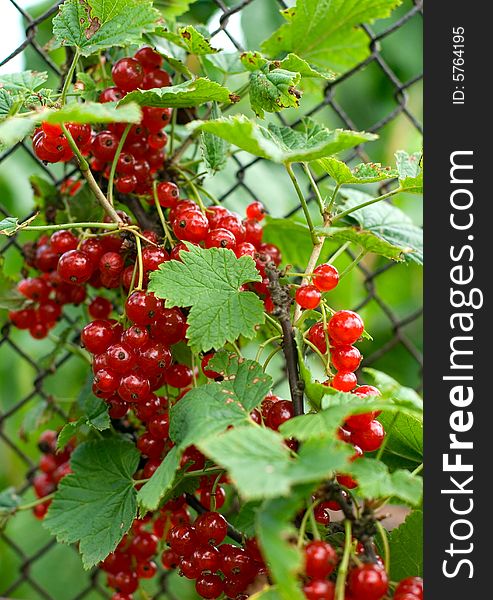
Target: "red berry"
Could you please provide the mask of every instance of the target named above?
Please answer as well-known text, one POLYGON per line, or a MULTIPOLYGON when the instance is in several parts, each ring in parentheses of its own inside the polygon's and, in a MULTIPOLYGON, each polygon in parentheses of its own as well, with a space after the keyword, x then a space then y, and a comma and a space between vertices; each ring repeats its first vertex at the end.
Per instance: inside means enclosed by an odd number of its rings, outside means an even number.
POLYGON ((115 252, 105 252, 101 257, 99 263, 99 268, 102 273, 106 273, 109 278, 115 278, 119 276, 123 270, 124 266, 124 262, 122 257, 119 253, 115 252))
POLYGON ((149 379, 137 373, 129 374, 121 378, 118 389, 118 394, 124 401, 138 403, 145 401, 149 397, 151 390, 149 379))
POLYGON ((214 493, 208 489, 202 489, 200 495, 200 501, 203 506, 209 510, 212 510, 213 506, 213 498, 214 500, 214 508, 219 509, 223 506, 226 498, 226 494, 224 488, 218 485, 214 493))
MULTIPOLYGON (((149 107, 144 107, 142 110, 143 115, 142 124, 148 129, 150 133, 157 133, 163 129, 170 122, 171 114, 171 109, 167 108, 149 107)), ((145 87, 144 87, 149 79, 150 75, 146 75, 144 83, 143 89, 150 89, 145 87)), ((160 86, 152 86, 155 87, 162 87, 160 86)))
POLYGON ((336 552, 332 546, 328 543, 323 541, 313 541, 308 544, 305 549, 305 571, 308 577, 315 579, 323 579, 332 573, 338 561, 336 552))
POLYGON ((148 137, 148 141, 149 147, 155 150, 159 150, 165 147, 168 141, 168 137, 164 131, 159 131, 155 133, 151 133, 148 137))
POLYGON ((216 355, 212 352, 209 353, 204 355, 202 359, 201 364, 202 371, 207 378, 214 379, 220 377, 220 373, 217 372, 207 368, 207 366, 211 359, 216 355))
POLYGON ((339 371, 332 380, 331 385, 336 390, 344 392, 349 392, 355 388, 357 384, 357 379, 356 375, 352 372, 346 371, 339 371))
POLYGON ((164 551, 161 557, 161 561, 164 569, 169 570, 174 569, 178 566, 180 558, 179 559, 179 554, 174 551, 170 549, 164 551))
POLYGON ((111 302, 105 298, 100 296, 96 296, 91 302, 88 309, 90 316, 96 319, 104 319, 108 318, 113 308, 111 302))
POLYGON ((95 373, 94 380, 94 384, 99 391, 108 396, 114 393, 117 389, 120 383, 120 379, 118 375, 109 370, 105 369, 100 369, 95 373))
POLYGON ((50 239, 50 243, 52 250, 58 253, 58 254, 62 254, 70 250, 75 250, 78 245, 78 239, 73 234, 73 233, 67 230, 60 230, 53 233, 50 239))
POLYGON ((136 557, 138 561, 146 560, 153 556, 156 552, 159 540, 156 536, 147 532, 143 531, 135 536, 130 546, 130 552, 136 557))
POLYGON ((72 250, 63 254, 58 262, 57 271, 61 279, 69 283, 78 284, 84 283, 90 279, 93 271, 93 265, 89 256, 80 250, 72 250))
POLYGON ((134 291, 127 299, 125 306, 127 317, 134 323, 144 327, 152 322, 158 313, 161 306, 161 301, 155 297, 153 293, 146 293, 142 291, 134 291))
POLYGON ((159 203, 162 207, 167 208, 173 208, 177 203, 179 199, 179 189, 177 185, 172 182, 162 182, 157 185, 156 190, 159 203))
POLYGON ((371 452, 379 449, 385 437, 385 431, 380 421, 372 420, 366 429, 356 430, 351 433, 351 442, 361 448, 365 452, 371 452))
POLYGON ((148 423, 148 429, 152 436, 158 439, 167 439, 169 432, 169 416, 166 414, 158 414, 151 418, 148 423))
POLYGON ((200 573, 205 571, 214 572, 220 568, 221 564, 221 555, 217 549, 210 545, 209 545, 196 549, 193 555, 193 560, 200 573))
POLYGON ((270 408, 267 415, 267 423, 268 427, 272 429, 277 431, 282 424, 290 419, 294 416, 294 410, 292 402, 287 400, 281 400, 281 401, 274 403, 270 408))
POLYGON ((303 589, 305 596, 307 600, 333 600, 335 596, 335 584, 331 581, 323 579, 314 579, 305 585, 303 589))
POLYGON ((112 161, 116 153, 119 142, 118 137, 110 131, 105 130, 97 134, 92 141, 91 148, 94 155, 97 159, 106 162, 112 161))
POLYGON ((96 320, 83 327, 81 334, 81 343, 91 354, 100 354, 106 351, 115 339, 115 332, 110 322, 106 320, 96 320))
POLYGON ((254 573, 254 564, 252 558, 242 549, 232 545, 225 544, 219 548, 222 555, 221 569, 226 577, 237 576, 249 577, 254 573))
POLYGON ((323 322, 318 322, 311 327, 308 332, 308 340, 324 355, 327 351, 327 342, 326 335, 323 322))
POLYGON ((341 474, 337 475, 337 482, 342 486, 348 488, 346 489, 351 489, 356 488, 358 484, 356 480, 354 479, 349 475, 348 475, 341 474))
POLYGON ((315 286, 311 285, 303 285, 296 289, 295 298, 296 302, 304 309, 313 309, 317 308, 320 303, 321 298, 321 294, 315 286))
POLYGON ((194 209, 189 209, 181 214, 173 223, 173 231, 178 239, 191 242, 200 242, 206 239, 209 228, 208 220, 202 213, 194 209))
POLYGON ((126 57, 117 61, 112 68, 112 77, 115 84, 117 86, 121 89, 128 92, 136 89, 141 86, 144 78, 144 70, 141 63, 134 58, 126 57))
POLYGON ((397 586, 394 593, 394 598, 397 600, 413 600, 413 596, 417 600, 422 600, 423 596, 423 580, 419 577, 408 577, 408 578, 401 580, 397 586))
POLYGON ((67 123, 66 126, 71 135, 75 142, 78 148, 85 150, 91 140, 92 136, 92 130, 90 124, 74 123, 67 123))
POLYGON ((134 54, 134 58, 140 62, 145 69, 158 69, 162 64, 163 60, 160 54, 151 48, 149 47, 143 47, 134 54))
POLYGON ((335 288, 338 284, 339 280, 339 274, 337 269, 332 265, 326 263, 318 266, 314 269, 312 281, 315 286, 318 290, 322 292, 326 292, 331 290, 335 288))
POLYGON ((166 87, 171 85, 171 78, 169 74, 165 71, 160 69, 155 69, 145 75, 144 80, 142 84, 142 89, 150 89, 160 87, 166 87))
POLYGON ((227 523, 224 517, 220 513, 214 512, 206 512, 199 516, 194 523, 196 535, 199 542, 204 545, 206 544, 217 545, 221 543, 225 538, 227 534, 227 523))
POLYGON ((362 357, 359 351, 356 347, 349 345, 344 345, 342 346, 338 346, 332 347, 330 351, 331 355, 331 362, 338 371, 348 371, 353 372, 357 370, 361 362, 362 357))
POLYGON ((136 574, 139 579, 151 579, 156 575, 157 571, 157 566, 154 561, 150 560, 150 561, 141 562, 137 563, 136 574))
POLYGON ((333 315, 328 324, 328 332, 335 345, 350 345, 357 341, 364 331, 364 325, 360 316, 354 312, 346 310, 341 310, 333 315))
POLYGON ((330 523, 330 518, 329 507, 327 502, 322 502, 315 507, 314 512, 315 520, 319 523, 326 526, 330 523))
POLYGON ((188 366, 181 364, 175 364, 169 367, 165 375, 166 383, 171 386, 177 388, 185 388, 190 385, 191 385, 193 377, 192 374, 192 370, 188 366))
POLYGON ((197 546, 197 539, 194 526, 189 525, 180 525, 172 528, 168 534, 167 540, 172 550, 181 556, 191 556, 197 546))
POLYGON ((108 367, 115 372, 119 374, 127 374, 135 365, 135 356, 130 348, 121 343, 115 343, 107 348, 106 354, 108 367))
POLYGON ((234 250, 236 246, 236 239, 234 235, 229 231, 221 228, 210 230, 205 239, 205 247, 208 248, 216 247, 221 248, 226 248, 234 250))
POLYGON ((243 221, 243 225, 245 229, 245 241, 257 247, 261 244, 263 235, 263 229, 259 222, 255 220, 251 219, 247 219, 243 221))
POLYGON ((234 251, 236 255, 239 259, 242 256, 249 256, 252 258, 254 258, 256 254, 256 249, 254 245, 248 242, 244 242, 242 243, 237 245, 234 251))
POLYGON ((222 217, 219 221, 216 226, 216 228, 221 228, 225 229, 229 231, 233 234, 236 239, 236 243, 242 243, 246 241, 246 231, 244 226, 240 217, 234 214, 230 214, 222 217))
POLYGON ((164 263, 165 261, 169 260, 169 256, 167 252, 163 248, 154 246, 148 246, 142 251, 142 255, 144 271, 146 274, 153 271, 157 270, 160 264, 164 263))
POLYGON ((259 201, 255 201, 247 206, 246 211, 246 215, 248 219, 254 219, 260 222, 265 216, 266 210, 263 204, 259 201))
POLYGON ((137 186, 138 182, 136 176, 132 174, 128 175, 124 175, 119 177, 115 180, 115 186, 118 192, 125 194, 129 194, 133 192, 137 186))
POLYGON ((138 579, 135 573, 127 571, 123 571, 118 573, 114 577, 114 587, 120 592, 124 594, 131 594, 137 590, 138 586, 138 579))
POLYGON ((117 87, 110 87, 103 90, 99 96, 99 102, 101 103, 112 102, 116 102, 122 99, 125 94, 122 90, 117 87))
POLYGON ((160 458, 161 455, 164 449, 164 443, 162 440, 158 440, 147 433, 145 433, 138 438, 136 443, 137 447, 142 454, 150 458, 160 458))
POLYGON ((177 308, 165 309, 160 310, 155 321, 151 325, 150 329, 152 337, 168 346, 175 344, 185 339, 187 325, 186 320, 182 312, 177 308))
POLYGON ((209 599, 213 599, 217 598, 222 594, 224 586, 221 578, 216 575, 211 574, 209 575, 204 575, 197 579, 195 586, 196 591, 202 598, 209 599))
POLYGON ((385 570, 377 565, 368 563, 352 569, 349 574, 348 579, 348 589, 352 596, 353 600, 380 600, 387 593, 388 587, 388 578, 385 570))

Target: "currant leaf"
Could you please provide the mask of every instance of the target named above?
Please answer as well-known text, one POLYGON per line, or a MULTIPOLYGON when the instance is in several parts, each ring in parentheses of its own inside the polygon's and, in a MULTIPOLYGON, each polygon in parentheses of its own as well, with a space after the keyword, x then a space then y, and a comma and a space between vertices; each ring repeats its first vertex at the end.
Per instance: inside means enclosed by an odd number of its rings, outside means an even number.
POLYGON ((404 151, 398 151, 395 155, 400 186, 402 187, 403 191, 410 193, 423 194, 423 179, 422 158, 422 154, 418 152, 410 154, 404 151))
POLYGON ((243 115, 236 116, 203 122, 197 121, 190 124, 188 128, 212 133, 254 155, 279 163, 303 162, 310 161, 325 157, 353 147, 364 142, 374 140, 378 137, 373 134, 339 129, 335 130, 328 130, 322 125, 308 118, 303 119, 300 125, 295 129, 289 127, 270 124, 267 128, 262 127, 243 115))
POLYGON ((4 89, 0 89, 0 121, 4 120, 9 115, 13 105, 14 105, 14 101, 12 95, 8 91, 4 89))
POLYGON ((300 102, 301 92, 295 87, 300 83, 301 77, 299 73, 294 73, 284 69, 277 68, 271 69, 267 66, 250 74, 250 101, 251 107, 257 116, 263 119, 265 115, 264 111, 271 112, 278 112, 283 109, 288 108, 298 107, 300 102))
POLYGON ((160 88, 155 88, 148 90, 136 90, 129 93, 119 102, 120 106, 133 102, 143 106, 178 108, 185 108, 199 106, 205 103, 213 101, 224 103, 230 103, 232 94, 229 90, 221 85, 206 78, 197 78, 176 85, 160 88))
POLYGON ((33 94, 48 78, 48 73, 29 70, 16 73, 0 75, 0 88, 6 91, 22 94, 33 94))
POLYGON ((290 53, 280 61, 274 61, 274 64, 278 65, 279 68, 299 73, 304 78, 321 78, 327 81, 334 81, 337 75, 329 69, 320 68, 314 65, 310 64, 305 60, 293 53, 290 53))
POLYGON ((179 16, 185 13, 189 10, 191 4, 193 4, 198 0, 154 0, 154 6, 159 9, 161 13, 165 19, 174 19, 179 16))
MULTIPOLYGON (((203 159, 208 172, 212 175, 221 170, 226 164, 229 145, 226 141, 208 132, 202 132, 200 139, 200 145, 203 159)), ((214 103, 212 111, 212 118, 218 118, 221 116, 217 103, 214 103)))
POLYGON ((377 19, 388 17, 393 9, 400 4, 402 0, 297 0, 296 5, 281 12, 287 22, 271 35, 262 45, 262 51, 272 58, 291 52, 316 65, 332 69, 337 72, 344 72, 363 60, 371 53, 368 35, 359 27, 363 22, 370 23, 377 19))
POLYGON ((68 104, 59 110, 51 112, 45 116, 44 120, 50 123, 63 123, 67 122, 86 123, 109 123, 113 122, 132 123, 138 123, 142 117, 141 108, 135 103, 127 103, 123 106, 119 106, 115 103, 111 102, 106 103, 88 102, 83 103, 74 103, 68 104))
POLYGON ((415 510, 406 517, 404 522, 390 533, 389 538, 391 560, 390 575, 394 581, 398 581, 410 576, 419 577, 423 577, 423 512, 420 510, 415 510))
POLYGON ((71 458, 72 473, 63 478, 43 524, 60 542, 69 544, 78 543, 84 567, 88 569, 104 559, 115 547, 130 527, 137 514, 137 503, 133 477, 138 465, 140 454, 132 443, 114 438, 86 442, 77 447, 71 458))
POLYGON ((212 46, 209 39, 200 31, 193 26, 187 25, 188 26, 179 27, 176 32, 167 30, 160 28, 156 31, 156 35, 168 40, 187 51, 189 53, 199 56, 218 53, 220 51, 212 46))
POLYGON ((189 328, 187 334, 192 349, 205 351, 221 347, 228 341, 232 342, 242 335, 249 338, 254 336, 256 326, 264 322, 263 303, 253 292, 240 291, 241 286, 249 282, 259 281, 260 277, 251 258, 245 257, 237 258, 231 250, 219 248, 204 249, 187 243, 188 252, 181 252, 181 261, 171 260, 160 265, 159 269, 151 274, 149 288, 157 297, 165 299, 167 307, 179 306, 191 308, 188 319, 189 328))
POLYGON ((329 174, 338 185, 349 184, 365 184, 378 182, 393 178, 398 176, 398 172, 388 167, 384 167, 379 163, 361 163, 357 165, 352 169, 347 165, 341 161, 333 157, 321 159, 317 163, 329 174))
POLYGON ((267 215, 263 231, 263 238, 264 242, 274 244, 279 247, 285 263, 290 264, 299 268, 303 268, 307 263, 312 251, 313 245, 309 229, 306 223, 289 218, 274 218, 267 215))
POLYGON ((139 491, 137 497, 139 505, 145 510, 156 510, 162 498, 171 488, 175 480, 175 475, 179 467, 181 454, 175 445, 166 456, 150 479, 139 491))
POLYGON ((143 34, 154 31, 160 22, 160 14, 152 5, 152 0, 115 0, 111 3, 104 0, 65 0, 53 20, 53 34, 58 43, 63 46, 72 46, 77 48, 84 57, 113 46, 126 46, 139 43, 143 34))

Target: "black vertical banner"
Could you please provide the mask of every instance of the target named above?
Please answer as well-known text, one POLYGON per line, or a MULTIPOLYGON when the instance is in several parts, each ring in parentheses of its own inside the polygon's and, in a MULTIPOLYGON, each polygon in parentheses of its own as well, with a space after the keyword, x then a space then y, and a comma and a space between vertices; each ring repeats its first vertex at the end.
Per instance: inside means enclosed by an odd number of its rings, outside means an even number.
POLYGON ((492 573, 491 562, 493 507, 492 479, 493 453, 493 385, 491 296, 493 231, 493 163, 491 159, 493 144, 490 55, 489 41, 493 34, 485 3, 450 0, 446 2, 428 2, 425 13, 425 290, 425 586, 427 600, 459 600, 491 597, 483 591, 492 573))

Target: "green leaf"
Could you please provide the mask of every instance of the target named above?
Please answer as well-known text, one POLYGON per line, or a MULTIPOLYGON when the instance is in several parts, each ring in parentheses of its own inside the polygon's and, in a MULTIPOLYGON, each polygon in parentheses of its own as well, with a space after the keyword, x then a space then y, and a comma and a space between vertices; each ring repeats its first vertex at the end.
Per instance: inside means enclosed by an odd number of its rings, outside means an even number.
MULTIPOLYGON (((351 213, 348 218, 355 220, 362 229, 373 234, 392 245, 403 249, 403 257, 407 260, 423 265, 423 232, 421 228, 413 224, 412 220, 401 210, 392 204, 383 201, 357 210, 351 213)), ((343 193, 346 197, 339 205, 340 211, 360 205, 373 197, 356 189, 348 189, 343 193)))
POLYGON ((362 184, 373 183, 393 178, 398 176, 398 172, 388 167, 384 167, 379 163, 361 163, 357 165, 352 169, 343 162, 333 157, 321 159, 317 162, 334 180, 338 185, 347 184, 362 184))
POLYGON ((415 576, 423 577, 423 513, 419 510, 414 510, 399 527, 390 532, 389 540, 391 560, 390 567, 390 575, 393 581, 399 581, 406 577, 415 576))
POLYGON ((40 72, 29 70, 17 73, 0 75, 0 88, 1 88, 7 91, 25 94, 33 94, 48 78, 48 72, 40 72))
POLYGON ((77 48, 84 57, 101 50, 105 50, 114 46, 126 46, 140 43, 143 33, 154 31, 159 23, 160 16, 158 11, 153 8, 151 0, 113 0, 109 2, 105 0, 65 0, 58 13, 53 20, 53 33, 56 40, 63 46, 72 46, 77 48))
POLYGON ((21 428, 23 433, 31 433, 37 430, 42 424, 48 420, 49 416, 49 411, 48 409, 49 405, 47 401, 43 399, 35 400, 34 406, 24 415, 21 428))
POLYGON ((243 502, 236 513, 228 517, 229 522, 237 529, 243 533, 247 537, 255 537, 255 523, 257 512, 261 505, 261 501, 252 501, 250 502, 243 502))
POLYGON ((422 478, 402 469, 396 470, 391 473, 386 465, 382 462, 375 459, 363 457, 358 459, 352 463, 344 471, 355 477, 358 483, 358 494, 366 498, 374 499, 379 498, 394 497, 404 501, 412 505, 419 505, 422 499, 423 483, 422 478))
POLYGON ((58 208, 64 208, 60 198, 60 194, 56 186, 50 181, 38 175, 30 175, 29 180, 31 186, 36 207, 45 209, 58 208))
POLYGON ((3 530, 8 521, 10 517, 14 515, 18 506, 19 506, 21 502, 21 498, 17 495, 14 488, 10 487, 10 488, 5 489, 0 492, 0 532, 3 530))
POLYGON ((205 78, 199 78, 171 86, 146 90, 136 90, 129 93, 119 102, 119 106, 131 102, 135 102, 142 106, 177 108, 185 108, 199 106, 205 103, 213 101, 224 103, 231 103, 231 92, 226 88, 217 83, 205 78))
POLYGON ((299 531, 293 526, 292 521, 302 507, 304 502, 311 492, 311 486, 304 485, 294 489, 289 497, 267 500, 258 511, 256 525, 258 539, 264 556, 269 566, 269 571, 277 587, 278 597, 284 600, 304 600, 305 596, 300 590, 299 581, 299 575, 303 569, 303 564, 301 552, 297 547, 295 542, 299 531))
POLYGON ((410 154, 404 151, 397 151, 395 155, 400 185, 404 192, 422 194, 423 192, 423 179, 422 158, 422 154, 418 152, 410 154))
MULTIPOLYGON (((221 170, 226 165, 227 159, 227 153, 230 145, 224 140, 208 132, 201 132, 200 145, 203 159, 208 172, 208 173, 212 175, 221 170)), ((218 103, 213 103, 212 115, 213 119, 221 117, 221 112, 217 104, 218 103)))
POLYGON ((370 41, 367 34, 357 26, 363 23, 371 23, 376 19, 388 17, 393 9, 400 4, 400 0, 297 0, 296 5, 281 12, 287 22, 272 34, 262 45, 262 52, 273 58, 292 52, 311 63, 340 72, 344 72, 363 60, 370 54, 370 41))
POLYGON ((173 19, 185 13, 189 10, 190 5, 196 2, 198 0, 154 0, 154 6, 159 9, 162 15, 167 19, 173 19))
POLYGON ((381 392, 384 398, 389 398, 399 403, 400 406, 409 406, 409 408, 422 412, 423 408, 423 401, 420 395, 414 389, 403 386, 397 381, 385 373, 372 368, 363 368, 365 376, 370 378, 373 385, 377 387, 381 392))
POLYGON ((82 99, 89 101, 96 101, 98 98, 100 93, 103 89, 101 85, 96 83, 91 76, 84 72, 79 72, 76 74, 77 88, 82 99))
POLYGON ((137 514, 137 505, 133 477, 138 465, 140 454, 132 443, 115 438, 87 442, 77 447, 71 458, 72 473, 63 478, 43 524, 60 542, 69 544, 78 543, 84 567, 88 569, 103 560, 116 546, 131 526, 137 514))
MULTIPOLYGON (((29 303, 25 296, 24 296, 17 291, 17 281, 11 276, 6 274, 4 268, 5 260, 5 256, 0 256, 0 309, 15 310, 23 308, 29 303)), ((0 222, 0 230, 1 232, 2 222, 0 222)))
POLYGON ((269 61, 265 58, 258 52, 252 52, 248 51, 250 52, 245 52, 240 55, 240 60, 245 69, 249 71, 254 72, 260 70, 269 64, 269 61))
POLYGON ((275 68, 271 69, 269 64, 260 70, 256 70, 250 74, 250 91, 249 89, 251 109, 261 118, 264 118, 266 111, 271 113, 278 112, 286 108, 297 108, 299 104, 301 93, 296 87, 300 82, 301 78, 300 73, 294 73, 285 69, 275 68))
POLYGON ((4 89, 0 89, 0 121, 4 119, 9 115, 13 105, 14 105, 14 101, 12 95, 8 91, 4 89))
POLYGON ((0 150, 3 151, 8 149, 24 139, 34 131, 36 124, 36 119, 29 117, 9 117, 0 123, 0 150))
POLYGON ((187 78, 193 79, 193 75, 189 68, 181 61, 174 57, 169 54, 159 51, 164 60, 171 68, 175 73, 179 73, 183 75, 187 78))
POLYGON ((179 467, 180 463, 180 454, 176 446, 171 449, 147 483, 139 490, 137 497, 138 502, 141 507, 147 510, 156 510, 161 500, 167 491, 171 489, 175 478, 175 474, 179 467))
POLYGON ((108 123, 113 122, 132 123, 136 123, 140 122, 142 115, 140 108, 136 103, 127 103, 123 106, 118 106, 117 103, 111 102, 101 104, 96 102, 86 102, 84 103, 73 103, 65 105, 62 109, 51 113, 46 116, 45 120, 50 123, 63 123, 67 122, 88 123, 108 123))
POLYGON ((313 248, 313 244, 308 226, 304 223, 296 221, 292 218, 274 218, 266 216, 263 231, 263 241, 277 245, 281 251, 283 258, 283 264, 289 264, 294 265, 300 268, 305 267, 313 248))
POLYGON ((162 264, 159 269, 151 274, 149 288, 157 297, 166 299, 166 307, 178 306, 191 308, 187 319, 189 326, 187 334, 192 349, 205 351, 223 346, 226 341, 234 341, 241 335, 251 338, 255 335, 255 327, 264 322, 263 304, 253 292, 240 291, 240 287, 248 282, 259 281, 260 277, 251 258, 245 257, 237 258, 231 250, 219 248, 204 249, 187 243, 189 252, 181 252, 181 261, 172 260, 162 264))
POLYGON ((303 78, 322 78, 328 81, 332 81, 336 78, 336 74, 332 71, 327 69, 322 69, 314 65, 312 65, 300 57, 293 53, 289 53, 282 61, 275 61, 275 64, 278 64, 279 68, 285 69, 289 71, 298 72, 303 78))
POLYGON ((103 216, 103 210, 93 192, 85 182, 83 184, 74 196, 70 196, 66 199, 69 206, 72 219, 76 222, 92 222, 100 220, 103 216))
POLYGON ((164 38, 184 49, 189 53, 199 56, 218 53, 220 51, 212 46, 209 39, 194 27, 188 24, 187 26, 179 27, 176 32, 165 30, 167 29, 159 28, 155 33, 159 36, 164 38))
POLYGON ((319 235, 325 236, 336 242, 342 243, 347 242, 351 242, 358 245, 368 253, 374 253, 395 261, 404 261, 403 257, 408 253, 413 252, 409 247, 395 245, 380 237, 376 233, 357 227, 316 227, 315 232, 319 235))
POLYGON ((344 130, 328 130, 322 125, 308 118, 303 119, 302 123, 295 129, 269 124, 268 128, 264 128, 243 115, 236 116, 209 121, 197 121, 190 124, 189 128, 203 131, 207 131, 216 135, 252 154, 278 163, 295 162, 305 162, 325 157, 353 147, 363 142, 377 139, 374 134, 344 130))

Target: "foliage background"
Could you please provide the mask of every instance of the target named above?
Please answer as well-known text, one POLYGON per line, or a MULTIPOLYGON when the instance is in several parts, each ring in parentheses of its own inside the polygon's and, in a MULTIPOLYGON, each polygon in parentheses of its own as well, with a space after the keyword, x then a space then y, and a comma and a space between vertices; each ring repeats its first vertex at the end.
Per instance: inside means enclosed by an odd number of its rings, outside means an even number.
MULTIPOLYGON (((365 146, 363 157, 385 164, 393 164, 393 154, 398 148, 416 152, 421 146, 421 136, 406 112, 420 122, 422 117, 421 52, 422 19, 418 13, 382 39, 374 60, 335 86, 324 105, 321 93, 308 89, 301 100, 301 111, 312 116, 330 128, 353 126, 357 130, 373 130, 376 124, 394 114, 378 131, 381 139, 365 146), (413 82, 406 90, 405 111, 397 110, 401 99, 390 73, 402 82, 413 82)), ((76 397, 84 381, 86 366, 77 359, 65 360, 54 377, 50 373, 39 379, 40 370, 50 366, 46 357, 52 345, 50 341, 33 341, 25 331, 9 331, 3 327, 0 339, 0 488, 23 485, 31 472, 30 460, 36 460, 37 429, 63 422, 54 411, 39 411, 54 400, 61 409, 76 397)), ((420 360, 422 345, 420 309, 422 302, 422 271, 416 264, 398 264, 389 269, 384 259, 370 255, 360 268, 354 270, 333 293, 333 305, 341 308, 363 306, 360 311, 375 342, 362 344, 361 350, 376 368, 386 372, 407 386, 420 387, 420 360), (390 350, 373 359, 372 354, 381 348, 390 350), (410 343, 402 344, 402 335, 410 343)), ((58 600, 77 598, 99 598, 106 593, 82 568, 77 553, 70 547, 56 545, 27 510, 11 522, 4 536, 0 536, 0 594, 23 573, 27 576, 11 597, 33 600, 52 597, 58 600)), ((258 198, 268 206, 273 216, 284 217, 297 209, 297 200, 288 178, 282 168, 239 153, 226 169, 207 182, 207 187, 229 207, 241 213, 252 198, 258 198)), ((0 206, 11 214, 26 215, 33 209, 33 198, 28 176, 42 171, 27 149, 19 148, 0 163, 0 206)), ((232 16, 227 24, 227 31, 246 48, 254 51, 266 37, 282 23, 277 0, 254 0, 242 10, 232 16)), ((210 31, 217 30, 221 11, 213 0, 198 0, 182 20, 194 23, 207 23, 210 31)), ((7 271, 17 275, 22 263, 16 246, 1 240, 0 253, 5 257, 7 271)), ((421 202, 418 196, 401 196, 395 201, 417 224, 421 222, 421 202)), ((391 18, 377 22, 371 29, 377 35, 402 19, 415 5, 406 0, 391 18)), ((46 70, 46 62, 29 46, 21 53, 24 69, 46 70)), ((178 578, 173 596, 163 591, 161 598, 187 600, 195 597, 186 580, 178 578)), ((51 20, 47 19, 38 28, 36 39, 43 46, 51 38, 51 20)), ((276 392, 283 394, 285 387, 279 362, 273 360, 270 372, 279 383, 276 392)), ((28 11, 31 16, 43 14, 54 2, 33 2, 28 11)), ((232 51, 235 47, 222 31, 213 39, 214 45, 232 51)), ((282 112, 286 123, 294 123, 300 116, 300 110, 290 109, 282 112)), ((60 66, 64 60, 64 50, 50 51, 50 58, 60 66)), ((249 113, 249 108, 241 102, 233 111, 249 113)), ((0 45, 0 58, 14 50, 0 45)), ((47 84, 56 87, 58 79, 52 74, 47 84)), ((56 176, 63 176, 62 166, 56 165, 56 176)), ((351 260, 344 256, 338 264, 342 267, 351 260)), ((0 327, 5 324, 5 315, 0 312, 0 327)), ((29 490, 24 498, 32 497, 29 490)))

